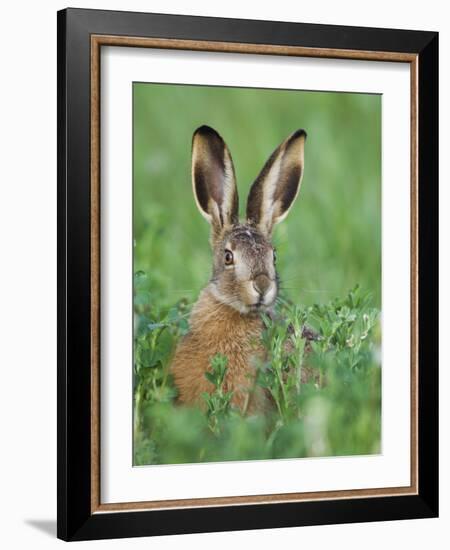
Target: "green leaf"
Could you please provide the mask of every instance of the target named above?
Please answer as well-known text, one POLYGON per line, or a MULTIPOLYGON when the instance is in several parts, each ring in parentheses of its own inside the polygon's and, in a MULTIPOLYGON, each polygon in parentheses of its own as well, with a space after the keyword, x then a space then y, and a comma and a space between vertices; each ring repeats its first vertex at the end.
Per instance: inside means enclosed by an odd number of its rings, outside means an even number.
POLYGON ((146 273, 142 271, 137 271, 134 275, 134 288, 135 290, 139 290, 144 288, 147 287, 149 282, 148 277, 146 273))
POLYGON ((151 297, 150 292, 144 290, 140 290, 135 294, 134 299, 134 305, 137 306, 144 306, 149 305, 151 301, 151 297))
POLYGON ((204 373, 207 380, 215 385, 216 385, 216 378, 214 374, 210 372, 207 371, 204 373))

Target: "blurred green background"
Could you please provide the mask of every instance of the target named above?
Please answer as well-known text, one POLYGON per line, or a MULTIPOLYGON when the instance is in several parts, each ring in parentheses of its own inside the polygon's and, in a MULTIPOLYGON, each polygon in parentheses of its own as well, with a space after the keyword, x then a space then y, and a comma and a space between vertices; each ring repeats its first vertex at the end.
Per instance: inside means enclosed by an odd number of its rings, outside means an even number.
POLYGON ((278 254, 278 270, 286 293, 294 302, 306 305, 326 302, 345 293, 356 284, 373 293, 373 306, 381 307, 381 99, 380 95, 134 83, 133 88, 134 124, 134 271, 143 270, 148 274, 151 292, 162 306, 172 304, 183 297, 193 302, 210 277, 211 259, 208 241, 209 227, 198 211, 192 193, 190 171, 192 134, 199 125, 206 124, 216 129, 226 141, 234 161, 238 183, 241 217, 245 212, 246 199, 251 184, 274 149, 295 129, 304 128, 308 134, 305 151, 305 171, 300 195, 286 220, 275 229, 274 240, 278 254))

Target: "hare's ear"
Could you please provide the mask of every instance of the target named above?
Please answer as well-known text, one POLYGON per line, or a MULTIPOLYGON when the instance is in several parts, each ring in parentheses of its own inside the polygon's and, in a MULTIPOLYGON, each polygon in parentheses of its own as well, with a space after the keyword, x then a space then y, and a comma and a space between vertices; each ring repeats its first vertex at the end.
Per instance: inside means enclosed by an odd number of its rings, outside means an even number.
POLYGON ((192 151, 192 179, 194 195, 200 212, 209 222, 212 226, 213 234, 219 234, 223 228, 238 222, 238 196, 232 159, 226 144, 218 133, 208 126, 202 126, 194 132, 192 151))
POLYGON ((291 135, 273 152, 250 189, 247 205, 247 216, 248 222, 254 224, 265 234, 270 236, 274 225, 286 217, 298 194, 304 170, 304 145, 307 133, 303 130, 298 130, 291 135))

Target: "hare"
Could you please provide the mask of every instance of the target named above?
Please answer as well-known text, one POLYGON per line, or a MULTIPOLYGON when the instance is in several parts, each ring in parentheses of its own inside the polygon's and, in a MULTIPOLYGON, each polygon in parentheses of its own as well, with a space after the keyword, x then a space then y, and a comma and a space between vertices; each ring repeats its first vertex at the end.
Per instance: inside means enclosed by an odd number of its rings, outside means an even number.
POLYGON ((178 391, 179 403, 202 406, 202 392, 212 392, 213 386, 205 376, 213 356, 219 352, 228 358, 224 387, 226 391, 233 391, 232 404, 247 413, 262 412, 270 406, 264 390, 255 385, 256 362, 265 355, 260 339, 263 326, 260 312, 269 312, 277 299, 279 280, 276 267, 275 251, 271 241, 273 226, 285 218, 299 193, 304 167, 304 146, 307 133, 301 129, 290 135, 271 155, 251 187, 247 202, 246 221, 239 222, 238 197, 234 167, 229 150, 220 135, 209 126, 202 126, 194 132, 192 146, 192 182, 194 195, 199 211, 211 225, 210 242, 213 254, 212 276, 193 307, 190 318, 190 330, 177 346, 170 368, 178 391))

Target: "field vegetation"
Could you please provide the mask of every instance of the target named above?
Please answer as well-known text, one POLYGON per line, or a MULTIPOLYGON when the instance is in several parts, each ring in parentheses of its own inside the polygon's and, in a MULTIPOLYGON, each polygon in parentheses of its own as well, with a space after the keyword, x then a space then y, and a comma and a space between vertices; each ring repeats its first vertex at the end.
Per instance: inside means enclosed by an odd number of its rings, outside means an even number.
POLYGON ((134 361, 134 465, 366 454, 379 453, 381 436, 381 97, 375 95, 134 84, 134 193, 134 298, 135 320, 134 361), (259 366, 257 383, 271 393, 273 412, 263 416, 245 416, 230 406, 230 395, 222 389, 228 358, 218 355, 211 358, 211 367, 207 375, 216 388, 213 394, 205 395, 202 409, 176 406, 176 392, 168 368, 177 341, 188 331, 189 312, 200 291, 210 278, 211 255, 208 243, 209 226, 197 211, 190 182, 190 149, 193 130, 205 123, 217 129, 229 146, 236 169, 242 213, 249 186, 274 148, 291 132, 303 126, 308 133, 305 154, 305 173, 300 195, 286 220, 275 229, 274 241, 282 287, 277 305, 277 323, 266 317, 263 340, 268 360, 259 366), (321 338, 307 345, 301 334, 303 325, 313 328, 321 338), (298 383, 304 367, 315 374, 306 384, 298 383), (285 353, 287 340, 296 353, 285 353))

